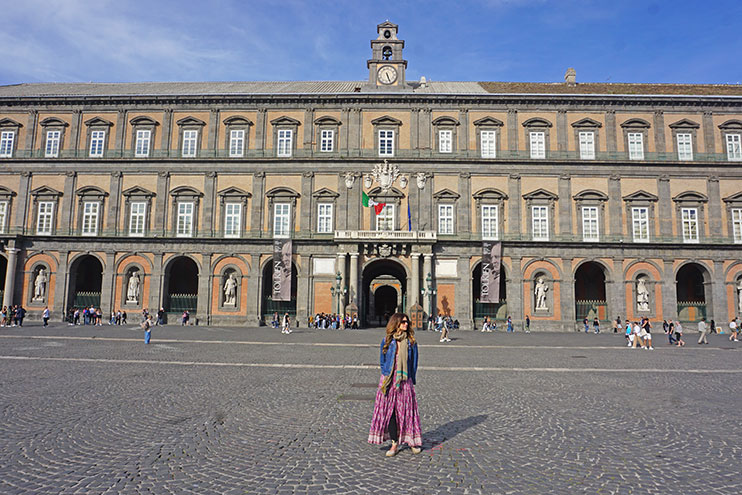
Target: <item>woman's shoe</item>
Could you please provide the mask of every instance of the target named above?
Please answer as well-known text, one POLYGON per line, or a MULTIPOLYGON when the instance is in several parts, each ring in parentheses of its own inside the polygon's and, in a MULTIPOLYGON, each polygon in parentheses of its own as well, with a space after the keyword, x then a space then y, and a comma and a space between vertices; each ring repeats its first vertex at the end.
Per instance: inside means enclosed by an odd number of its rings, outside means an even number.
POLYGON ((386 453, 386 457, 391 457, 395 456, 398 452, 398 445, 396 442, 392 442, 392 446, 390 448, 386 453))
POLYGON ((414 454, 418 454, 421 453, 422 449, 419 447, 411 446, 410 448, 412 453, 414 454))

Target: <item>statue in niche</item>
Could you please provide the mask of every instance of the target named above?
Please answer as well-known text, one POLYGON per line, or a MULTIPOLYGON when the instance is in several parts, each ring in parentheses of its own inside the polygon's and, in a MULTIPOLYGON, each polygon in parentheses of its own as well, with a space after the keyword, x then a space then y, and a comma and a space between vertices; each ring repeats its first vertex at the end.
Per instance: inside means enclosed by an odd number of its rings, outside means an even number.
POLYGON ((34 292, 33 301, 43 301, 45 298, 46 290, 47 288, 48 278, 45 267, 41 267, 38 272, 35 278, 34 283, 34 292))
POLYGON ((543 277, 539 277, 535 286, 534 292, 536 299, 536 303, 535 310, 548 310, 547 301, 546 295, 549 289, 548 285, 545 282, 543 277))
POLYGON ((646 286, 646 282, 644 278, 639 278, 637 281, 637 287, 636 291, 637 297, 637 311, 644 312, 650 311, 649 296, 649 292, 646 286))
POLYGON ((236 295, 237 281, 234 275, 234 273, 230 273, 225 282, 223 287, 224 297, 224 305, 235 306, 236 304, 236 295))
POLYGON ((137 270, 132 271, 128 282, 127 289, 127 297, 126 302, 128 303, 139 304, 139 298, 141 282, 139 276, 139 271, 137 270))

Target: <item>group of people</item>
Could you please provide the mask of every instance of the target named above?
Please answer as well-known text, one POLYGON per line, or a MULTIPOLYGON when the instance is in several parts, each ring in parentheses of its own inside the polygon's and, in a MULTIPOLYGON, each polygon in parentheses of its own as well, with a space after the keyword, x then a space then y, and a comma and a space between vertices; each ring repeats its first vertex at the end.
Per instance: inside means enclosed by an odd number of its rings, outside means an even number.
POLYGON ((641 347, 643 349, 653 350, 651 330, 652 326, 648 318, 644 317, 639 321, 634 321, 633 323, 627 319, 626 324, 625 335, 628 342, 626 346, 633 348, 641 347))
POLYGON ((9 308, 7 306, 3 306, 1 316, 0 326, 4 327, 8 327, 23 326, 23 320, 26 314, 26 310, 20 305, 14 305, 9 308))
POLYGON ((108 323, 110 325, 123 325, 127 324, 127 314, 125 310, 111 311, 111 317, 108 323))
MULTIPOLYGON (((318 329, 359 329, 359 323, 358 316, 356 313, 352 316, 347 313, 344 315, 334 313, 330 314, 322 313, 318 313, 313 316, 308 316, 308 327, 318 329)), ((277 317, 277 312, 273 317, 277 317)))
MULTIPOLYGON (((493 332, 497 330, 497 324, 495 320, 491 320, 489 316, 484 316, 481 332, 493 332)), ((511 333, 515 331, 514 325, 511 316, 507 316, 505 323, 506 327, 506 332, 511 333)), ((526 315, 525 320, 525 329, 526 333, 530 333, 530 319, 528 315, 526 315)))
POLYGON ((69 325, 102 325, 102 312, 100 308, 96 308, 92 305, 89 307, 84 307, 81 309, 77 307, 71 307, 68 312, 67 319, 69 325))

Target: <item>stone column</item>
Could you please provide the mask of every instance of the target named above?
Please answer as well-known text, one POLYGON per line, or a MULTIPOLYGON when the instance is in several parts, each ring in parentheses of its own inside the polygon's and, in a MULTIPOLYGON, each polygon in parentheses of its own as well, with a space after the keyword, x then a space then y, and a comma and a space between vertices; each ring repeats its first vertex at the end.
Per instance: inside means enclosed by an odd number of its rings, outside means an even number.
MULTIPOLYGON (((702 121, 702 125, 704 136, 704 151, 707 153, 715 153, 715 134, 712 116, 711 112, 707 111, 703 113, 702 121)), ((696 143, 699 150, 700 150, 700 143, 696 143)))
POLYGON ((308 237, 312 230, 312 226, 316 220, 317 214, 315 210, 316 207, 314 199, 312 195, 314 180, 314 172, 309 171, 302 174, 301 185, 301 199, 303 212, 300 217, 300 235, 308 237))
MULTIPOLYGON (((80 110, 73 110, 73 118, 71 119, 70 134, 70 138, 71 142, 69 148, 73 152, 76 157, 77 155, 77 151, 79 147, 80 135, 82 123, 82 114, 80 110)), ((83 153, 85 151, 83 148, 83 153)))
POLYGON ((314 126, 314 121, 315 109, 310 107, 305 108, 304 115, 303 144, 303 148, 306 154, 310 155, 313 150, 314 126))
POLYGON ((670 181, 668 175, 663 175, 657 179, 658 191, 658 212, 661 241, 666 242, 670 241, 672 237, 672 201, 670 187, 670 181))
POLYGON ((3 301, 3 306, 10 308, 14 302, 14 295, 17 260, 17 256, 20 250, 14 247, 6 247, 5 249, 7 256, 6 278, 5 279, 3 301))
MULTIPOLYGON (((344 174, 340 173, 338 176, 338 188, 339 196, 337 200, 335 215, 335 224, 334 228, 337 230, 346 230, 348 223, 348 207, 349 193, 353 190, 346 187, 344 174)), ((362 187, 360 181, 354 181, 353 188, 362 187)))
MULTIPOLYGON (((423 264, 422 283, 425 284, 425 288, 428 289, 427 285, 427 281, 428 275, 433 276, 432 271, 432 253, 424 253, 423 256, 423 264)), ((425 315, 433 315, 432 300, 432 296, 426 296, 423 306, 425 315)), ((432 287, 435 288, 435 282, 433 278, 432 287)))
POLYGON ((251 230, 254 236, 261 237, 263 230, 263 212, 264 204, 265 172, 255 172, 254 174, 253 183, 251 221, 251 230))
POLYGON ((204 179, 203 220, 200 231, 206 236, 213 237, 215 230, 218 231, 218 226, 215 225, 216 213, 215 203, 216 199, 217 173, 212 171, 206 173, 204 179))
POLYGON ((210 114, 209 122, 207 147, 209 152, 209 156, 218 156, 216 151, 218 147, 218 135, 219 125, 220 111, 217 109, 211 109, 210 114))
POLYGON ((349 190, 346 189, 347 197, 347 203, 348 207, 346 212, 347 218, 346 228, 349 230, 360 230, 363 224, 361 219, 362 209, 361 205, 363 186, 363 177, 360 173, 355 180, 353 188, 349 190))
POLYGON ((615 112, 614 110, 610 110, 606 112, 605 117, 606 127, 605 125, 607 153, 617 152, 617 144, 616 127, 615 112))
MULTIPOLYGON (((709 230, 709 236, 712 241, 716 239, 720 240, 725 237, 721 222, 722 214, 722 209, 719 179, 717 176, 710 176, 707 181, 708 208, 709 230)), ((717 274, 723 272, 717 272, 717 274)))
POLYGON ((420 132, 419 123, 420 125, 420 108, 415 107, 410 109, 411 113, 411 130, 410 145, 411 149, 419 152, 420 132))
POLYGON ((343 288, 345 288, 348 292, 345 296, 341 294, 337 296, 340 300, 340 307, 343 312, 346 305, 346 299, 350 290, 348 286, 348 281, 346 271, 346 253, 339 252, 337 255, 336 267, 336 271, 340 273, 342 279, 341 283, 343 288))
POLYGON ((338 149, 341 153, 345 152, 347 154, 348 150, 349 136, 348 136, 350 125, 349 127, 350 113, 351 109, 348 107, 344 107, 341 112, 341 120, 342 124, 338 132, 339 133, 338 140, 338 149))
POLYGON ((211 262, 211 255, 207 253, 203 253, 202 258, 201 268, 198 275, 198 295, 196 316, 199 321, 199 325, 210 325, 210 311, 212 294, 211 287, 212 283, 211 262))
POLYGON ((412 306, 419 303, 420 295, 420 268, 419 264, 420 260, 420 253, 412 252, 411 255, 411 263, 412 267, 411 274, 411 297, 408 297, 408 307, 412 306))
POLYGON ((123 152, 125 145, 125 140, 127 124, 127 110, 119 110, 117 116, 116 129, 116 133, 114 145, 114 150, 117 156, 123 156, 123 152))
POLYGON ((67 308, 74 302, 67 300, 69 296, 68 284, 69 270, 69 251, 59 251, 60 260, 55 275, 55 285, 54 290, 55 296, 53 305, 50 309, 55 319, 58 317, 58 321, 63 321, 66 314, 67 308))
POLYGON ((609 319, 615 319, 616 316, 622 316, 622 321, 626 319, 627 312, 627 307, 625 295, 626 285, 623 274, 623 258, 615 257, 613 259, 614 268, 610 280, 606 281, 607 310, 609 319))
POLYGON ((432 142, 431 144, 432 134, 431 128, 432 124, 432 112, 430 108, 422 108, 419 119, 420 141, 420 150, 426 152, 427 157, 432 148, 432 142))
POLYGON ((469 109, 459 109, 459 118, 460 124, 458 128, 458 150, 462 152, 467 152, 469 145, 468 137, 469 131, 469 109))
MULTIPOLYGON (((717 322, 726 322, 728 319, 727 298, 726 285, 723 278, 724 270, 724 262, 721 260, 714 260, 714 273, 712 278, 711 289, 712 307, 709 315, 707 315, 707 320, 713 319, 717 322)), ((732 303, 737 302, 732 297, 732 303)))
POLYGON ((523 276, 521 268, 521 264, 522 260, 520 256, 511 256, 511 264, 510 273, 506 275, 506 300, 508 312, 513 318, 514 322, 524 319, 523 298, 523 276))
POLYGON ((75 171, 68 171, 65 178, 63 195, 61 199, 60 218, 59 228, 57 232, 62 235, 71 234, 76 231, 76 225, 74 213, 76 200, 75 196, 76 182, 77 176, 75 171))
POLYGON ((508 182, 508 202, 507 233, 512 238, 518 238, 521 234, 521 204, 522 200, 521 193, 521 176, 518 174, 510 174, 508 182))
POLYGON ((571 177, 567 174, 563 174, 559 177, 558 188, 558 194, 559 228, 558 239, 573 240, 572 221, 572 206, 571 183, 571 177))
POLYGON ((664 112, 660 110, 656 110, 654 113, 654 129, 655 146, 656 152, 661 153, 665 153, 666 151, 665 133, 664 118, 664 112))
POLYGON ((267 109, 261 107, 258 111, 256 120, 255 141, 255 149, 263 151, 266 147, 265 138, 266 140, 266 121, 267 109))
POLYGON ((359 254, 357 253, 350 253, 350 278, 348 292, 348 299, 351 304, 354 303, 359 306, 358 282, 359 254))
POLYGON ((38 110, 30 110, 28 116, 28 124, 25 143, 25 147, 29 154, 29 157, 33 156, 34 146, 35 148, 36 137, 38 130, 38 110))
MULTIPOLYGON (((432 214, 433 204, 434 177, 431 172, 426 179, 424 187, 418 194, 418 198, 419 209, 417 230, 435 230, 435 225, 432 214)), ((415 181, 415 187, 417 187, 416 180, 415 181)))
POLYGON ((101 309, 104 319, 108 320, 110 317, 111 310, 114 309, 114 291, 116 274, 115 265, 115 251, 106 251, 106 256, 105 265, 102 276, 101 297, 101 309))
MULTIPOLYGON (((562 331, 572 331, 575 329, 576 313, 575 296, 574 285, 575 281, 573 273, 571 271, 568 273, 564 272, 562 280, 559 281, 560 287, 560 302, 562 326, 562 331)), ((564 266, 571 266, 571 260, 565 260, 564 266)), ((550 287, 552 291, 556 292, 554 287, 550 287)))
POLYGON ((467 172, 460 172, 459 177, 458 184, 460 199, 457 203, 457 214, 458 230, 459 234, 469 234, 471 231, 471 194, 470 189, 471 185, 471 174, 467 172))
POLYGON ((310 293, 309 284, 311 260, 309 256, 302 256, 301 265, 297 270, 297 281, 296 320, 296 327, 300 325, 304 326, 307 324, 309 301, 310 293))
POLYGON ((468 256, 460 256, 457 261, 457 269, 459 276, 459 282, 456 286, 455 291, 455 305, 454 303, 455 318, 459 320, 462 329, 473 329, 472 294, 472 285, 470 275, 470 261, 468 256))
POLYGON ((249 275, 247 282, 247 290, 248 298, 246 306, 246 321, 248 326, 259 326, 260 323, 259 310, 260 299, 262 299, 260 269, 260 262, 258 254, 252 254, 249 275))
MULTIPOLYGON (((662 290, 662 301, 663 317, 667 319, 677 319, 677 288, 673 270, 673 259, 663 259, 662 290)), ((627 304, 633 304, 632 300, 627 304)), ((693 329, 687 329, 690 331, 693 329)))
POLYGON ((518 133, 519 131, 517 121, 517 110, 513 109, 508 109, 507 120, 508 151, 514 155, 517 153, 518 147, 518 133))
POLYGON ((15 228, 18 233, 25 233, 28 228, 29 233, 34 231, 34 226, 28 227, 27 222, 29 211, 29 205, 30 199, 29 197, 31 181, 31 172, 23 171, 21 173, 17 204, 15 214, 15 228))
POLYGON ((169 198, 169 182, 170 176, 169 172, 160 172, 157 178, 156 193, 154 213, 155 222, 154 223, 154 232, 155 236, 159 235, 161 236, 166 235, 169 198))
POLYGON ((608 186, 608 208, 610 232, 610 239, 615 241, 623 238, 622 225, 622 202, 621 191, 620 176, 614 174, 610 176, 608 186))
POLYGON ((163 113, 163 122, 162 126, 161 147, 162 156, 170 156, 171 141, 173 113, 172 109, 165 109, 163 113))
POLYGON ((108 212, 104 212, 105 222, 105 234, 110 235, 116 235, 118 231, 121 201, 122 183, 122 172, 118 171, 113 171, 111 175, 109 190, 110 191, 108 212))
POLYGON ((568 130, 567 125, 567 115, 565 110, 559 110, 557 113, 556 123, 557 145, 557 150, 560 152, 564 152, 568 151, 568 138, 567 134, 568 130))
MULTIPOLYGON (((154 253, 153 266, 150 279, 149 296, 149 308, 156 312, 160 307, 164 307, 164 303, 165 295, 162 294, 163 290, 163 253, 154 253)), ((145 301, 142 302, 144 306, 145 301)))

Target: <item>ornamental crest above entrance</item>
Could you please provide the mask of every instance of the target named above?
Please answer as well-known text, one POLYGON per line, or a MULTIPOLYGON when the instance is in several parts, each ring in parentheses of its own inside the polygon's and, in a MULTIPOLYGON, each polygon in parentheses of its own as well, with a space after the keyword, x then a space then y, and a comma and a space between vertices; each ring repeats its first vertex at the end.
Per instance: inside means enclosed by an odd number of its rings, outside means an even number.
POLYGON ((381 163, 375 164, 371 175, 372 175, 381 188, 384 193, 389 191, 400 174, 397 165, 391 164, 386 159, 381 163))

